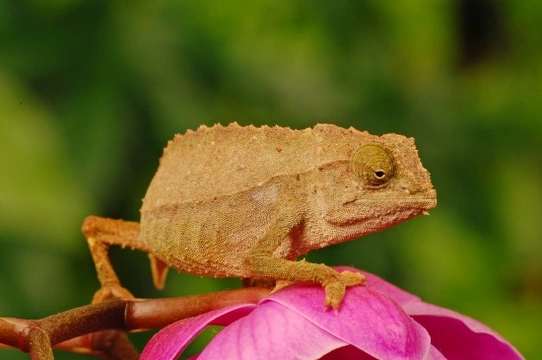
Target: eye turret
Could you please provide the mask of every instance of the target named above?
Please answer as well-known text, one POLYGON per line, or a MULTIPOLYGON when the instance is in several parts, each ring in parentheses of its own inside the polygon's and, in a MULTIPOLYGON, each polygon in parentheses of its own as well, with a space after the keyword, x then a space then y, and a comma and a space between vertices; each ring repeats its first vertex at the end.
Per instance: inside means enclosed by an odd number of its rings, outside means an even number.
POLYGON ((394 175, 394 164, 393 159, 387 151, 377 144, 368 144, 359 148, 353 156, 351 162, 352 171, 356 174, 367 188, 379 188, 386 185, 394 175))

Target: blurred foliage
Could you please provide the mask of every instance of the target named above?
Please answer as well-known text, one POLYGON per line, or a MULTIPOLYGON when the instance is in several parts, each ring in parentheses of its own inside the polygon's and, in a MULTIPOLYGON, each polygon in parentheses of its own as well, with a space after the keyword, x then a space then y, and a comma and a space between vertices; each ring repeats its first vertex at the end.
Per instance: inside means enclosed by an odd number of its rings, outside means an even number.
MULTIPOLYGON (((440 202, 432 214, 363 239, 310 253, 309 260, 354 266, 371 271, 432 302, 467 314, 495 328, 529 359, 541 354, 542 292, 542 104, 542 48, 540 44, 542 1, 526 0, 505 2, 481 1, 290 1, 187 1, 7 0, 0 2, 0 208, 0 316, 41 317, 89 302, 98 285, 85 241, 78 231, 86 214, 137 220, 140 201, 156 168, 162 149, 173 134, 204 124, 233 122, 288 125, 299 129, 323 121, 379 133, 396 132, 415 137, 424 164, 431 172, 440 202)), ((124 284, 139 297, 191 294, 238 286, 238 282, 172 274, 162 295, 152 288, 146 255, 115 249, 112 255, 124 284)), ((0 350, 2 359, 28 359, 16 351, 0 350)), ((84 358, 79 355, 57 353, 59 359, 84 358)))

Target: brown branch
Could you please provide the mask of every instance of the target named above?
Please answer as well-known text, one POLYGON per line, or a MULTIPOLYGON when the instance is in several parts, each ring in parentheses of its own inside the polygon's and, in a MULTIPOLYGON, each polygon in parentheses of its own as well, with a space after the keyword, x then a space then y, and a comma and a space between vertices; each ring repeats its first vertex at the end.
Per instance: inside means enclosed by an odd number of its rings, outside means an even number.
POLYGON ((183 297, 156 299, 148 299, 112 300, 72 309, 38 320, 28 320, 13 318, 0 318, 0 343, 19 349, 30 354, 33 360, 53 360, 52 346, 70 351, 100 355, 109 360, 124 359, 135 359, 139 358, 126 336, 125 331, 140 331, 163 327, 178 320, 194 316, 231 305, 245 303, 255 303, 270 293, 270 289, 254 287, 183 297))

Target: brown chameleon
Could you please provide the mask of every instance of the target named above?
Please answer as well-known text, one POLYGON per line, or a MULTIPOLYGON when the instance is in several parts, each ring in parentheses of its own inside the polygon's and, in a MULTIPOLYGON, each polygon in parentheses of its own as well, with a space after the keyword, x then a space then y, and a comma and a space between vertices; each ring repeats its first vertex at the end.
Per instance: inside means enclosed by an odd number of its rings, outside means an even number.
POLYGON ((147 252, 150 258, 154 284, 162 289, 168 267, 189 273, 218 277, 237 277, 245 279, 269 279, 283 284, 287 282, 305 282, 321 284, 325 289, 325 305, 338 308, 347 287, 364 283, 362 274, 345 271, 341 273, 325 265, 295 260, 311 250, 350 240, 360 236, 390 227, 436 207, 436 193, 431 184, 429 173, 421 164, 413 139, 395 134, 376 136, 352 128, 346 129, 331 124, 320 124, 304 130, 293 130, 289 128, 242 126, 235 123, 225 126, 201 127, 184 135, 176 135, 164 151, 160 164, 143 200, 140 223, 89 216, 83 224, 83 231, 88 241, 102 287, 95 296, 95 302, 112 297, 131 297, 130 293, 122 287, 108 258, 109 245, 118 245, 147 252))

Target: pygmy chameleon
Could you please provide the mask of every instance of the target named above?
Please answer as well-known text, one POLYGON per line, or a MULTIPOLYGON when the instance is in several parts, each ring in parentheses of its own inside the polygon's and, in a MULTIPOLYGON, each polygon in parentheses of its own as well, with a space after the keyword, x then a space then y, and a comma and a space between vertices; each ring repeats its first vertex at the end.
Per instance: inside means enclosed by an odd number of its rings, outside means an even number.
POLYGON ((346 271, 340 273, 325 265, 295 259, 311 250, 350 240, 395 225, 436 207, 436 193, 431 184, 429 173, 421 164, 412 138, 394 134, 375 136, 352 128, 346 129, 331 124, 321 124, 302 130, 279 127, 245 127, 234 123, 226 126, 201 127, 197 130, 174 136, 165 149, 158 168, 143 200, 140 223, 89 216, 85 219, 82 230, 87 238, 102 288, 96 293, 94 302, 113 297, 131 297, 130 293, 122 287, 108 257, 109 245, 118 245, 147 252, 150 258, 154 284, 162 289, 168 267, 189 273, 218 277, 237 277, 245 279, 266 279, 281 282, 307 282, 321 284, 325 289, 325 305, 338 308, 347 287, 364 283, 362 274, 346 271))

